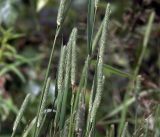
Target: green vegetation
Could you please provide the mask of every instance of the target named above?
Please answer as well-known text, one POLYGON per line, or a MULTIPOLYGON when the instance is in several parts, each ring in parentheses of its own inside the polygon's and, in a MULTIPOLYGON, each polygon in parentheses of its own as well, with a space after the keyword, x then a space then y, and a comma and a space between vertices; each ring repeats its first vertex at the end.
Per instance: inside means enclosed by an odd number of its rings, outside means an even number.
MULTIPOLYGON (((61 0, 58 11, 56 23, 56 29, 47 67, 43 76, 43 83, 40 84, 41 86, 40 96, 33 97, 31 92, 27 94, 21 106, 22 107, 18 107, 13 103, 12 98, 5 99, 3 94, 2 82, 0 81, 0 117, 4 121, 9 117, 14 117, 9 115, 9 111, 14 112, 16 116, 14 123, 12 120, 12 131, 7 131, 8 133, 3 133, 2 136, 21 137, 95 137, 155 137, 159 137, 160 120, 159 116, 160 112, 158 102, 151 109, 147 101, 151 100, 157 102, 159 96, 160 90, 157 85, 156 88, 147 88, 142 85, 142 77, 140 71, 141 67, 147 53, 147 45, 149 44, 155 16, 155 12, 151 10, 148 19, 141 44, 141 48, 138 52, 137 62, 131 72, 126 72, 105 62, 106 56, 106 51, 110 48, 109 33, 112 24, 110 24, 112 13, 112 4, 105 4, 105 10, 103 19, 96 33, 96 18, 99 5, 103 10, 104 6, 100 6, 100 0, 88 0, 87 24, 85 29, 87 29, 85 45, 84 52, 87 54, 80 55, 78 50, 81 50, 79 46, 79 29, 75 26, 71 27, 73 28, 66 44, 63 40, 59 39, 65 28, 65 22, 70 12, 70 8, 72 0, 61 0), (113 100, 110 96, 109 91, 109 83, 108 79, 113 75, 125 79, 125 90, 120 101, 113 100), (52 67, 56 58, 57 49, 59 56, 59 61, 57 70, 53 77, 52 73, 53 69, 52 67), (51 86, 54 80, 55 88, 54 92, 51 96, 51 86), (142 114, 144 110, 142 109, 148 109, 146 117, 142 114), (140 103, 146 107, 138 109, 140 103), (59 43, 61 51, 56 47, 59 43), (81 60, 85 63, 81 66, 81 60), (91 70, 94 72, 91 77, 91 70), (5 117, 2 115, 8 115, 5 117)), ((31 58, 20 55, 14 46, 10 45, 10 41, 25 36, 21 34, 17 34, 11 29, 6 30, 1 27, 0 38, 0 80, 6 75, 11 74, 11 76, 16 77, 25 85, 30 79, 19 69, 24 65, 34 66, 33 63, 38 63, 42 57, 41 55, 31 58)), ((36 11, 40 12, 50 0, 39 0, 35 7, 36 11)), ((114 85, 118 85, 117 81, 114 81, 114 85)), ((37 22, 37 16, 35 16, 36 24, 37 22)), ((0 130, 0 137, 1 137, 1 129, 0 130)), ((114 88, 119 88, 115 86, 114 88)))

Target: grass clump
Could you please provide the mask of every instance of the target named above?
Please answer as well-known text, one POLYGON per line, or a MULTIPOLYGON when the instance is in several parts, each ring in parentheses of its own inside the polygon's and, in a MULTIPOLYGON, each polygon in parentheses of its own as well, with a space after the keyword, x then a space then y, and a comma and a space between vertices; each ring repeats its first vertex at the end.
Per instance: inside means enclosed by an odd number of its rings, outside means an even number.
MULTIPOLYGON (((94 38, 93 39, 94 25, 96 12, 98 5, 98 0, 93 1, 89 0, 88 3, 87 43, 88 54, 85 61, 80 79, 81 80, 77 81, 77 53, 76 53, 78 29, 74 27, 71 33, 67 45, 62 44, 59 63, 59 67, 57 72, 56 85, 56 98, 53 102, 52 111, 52 119, 49 120, 47 131, 45 132, 45 136, 50 137, 92 137, 96 136, 97 114, 101 101, 103 94, 103 89, 105 82, 104 70, 108 69, 111 72, 122 76, 129 77, 131 81, 139 83, 136 89, 139 90, 140 82, 136 80, 138 73, 139 68, 143 58, 145 50, 149 37, 149 35, 154 16, 153 12, 150 18, 143 45, 143 49, 138 63, 135 72, 135 76, 132 77, 110 66, 104 65, 104 53, 107 42, 110 15, 111 13, 111 9, 110 4, 107 4, 106 9, 105 15, 100 27, 94 38), (89 105, 87 104, 86 99, 86 90, 88 82, 89 69, 92 62, 96 62, 94 79, 93 79, 91 92, 90 94, 89 105), (97 61, 93 61, 92 56, 97 46, 98 50, 97 61), (78 86, 75 84, 79 82, 78 86)), ((47 97, 51 79, 50 75, 51 65, 53 58, 55 44, 60 31, 71 1, 61 0, 57 18, 57 28, 52 48, 48 65, 44 82, 41 93, 41 97, 37 113, 35 117, 31 122, 26 128, 23 134, 23 137, 31 136, 36 137, 43 135, 43 127, 45 126, 48 113, 46 107, 47 97)), ((120 137, 130 136, 128 129, 129 124, 126 120, 126 113, 128 108, 132 103, 136 101, 136 97, 129 98, 126 94, 124 103, 117 107, 107 115, 99 121, 101 122, 105 121, 105 119, 113 116, 122 111, 122 117, 121 115, 119 130, 115 129, 115 125, 111 125, 106 131, 106 137, 112 137, 116 136, 120 137)), ((14 125, 12 137, 14 136, 18 124, 20 120, 23 115, 24 110, 28 102, 30 96, 28 95, 25 100, 21 108, 14 125)), ((148 136, 148 126, 143 132, 145 136, 148 136)), ((139 96, 144 96, 141 92, 139 96)), ((158 131, 155 132, 158 134, 158 131)))

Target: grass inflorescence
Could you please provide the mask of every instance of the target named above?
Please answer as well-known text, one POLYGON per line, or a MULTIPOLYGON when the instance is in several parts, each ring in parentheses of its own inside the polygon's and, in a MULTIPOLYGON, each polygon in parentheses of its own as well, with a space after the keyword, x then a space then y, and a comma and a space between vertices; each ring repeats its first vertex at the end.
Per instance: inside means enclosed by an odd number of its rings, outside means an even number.
MULTIPOLYGON (((45 136, 50 137, 92 137, 96 136, 97 115, 98 111, 102 98, 106 79, 104 74, 104 70, 106 69, 113 73, 117 74, 122 76, 129 77, 133 83, 138 83, 134 87, 137 92, 135 94, 139 94, 140 87, 140 83, 139 78, 137 78, 139 68, 143 58, 148 41, 152 23, 154 18, 154 13, 152 13, 149 21, 143 44, 143 48, 135 72, 134 76, 132 77, 112 67, 105 65, 104 62, 105 47, 108 45, 107 40, 111 10, 110 4, 107 4, 104 18, 97 32, 94 37, 94 26, 96 14, 97 9, 99 0, 91 1, 93 0, 88 0, 88 12, 87 35, 87 46, 88 54, 86 57, 82 72, 80 76, 80 80, 77 79, 77 61, 77 40, 78 30, 75 26, 72 31, 69 38, 67 45, 62 44, 61 48, 58 71, 56 77, 56 98, 53 104, 53 107, 55 110, 50 121, 47 132, 45 132, 45 136), (95 72, 94 77, 92 82, 92 86, 90 94, 89 103, 87 103, 86 98, 87 93, 86 92, 88 83, 89 71, 90 65, 94 62, 96 62, 95 68, 95 72), (96 48, 98 49, 97 60, 93 61, 92 56, 96 48), (79 83, 78 87, 76 83, 79 83)), ((71 1, 61 0, 58 12, 57 19, 57 28, 52 48, 44 82, 41 93, 41 97, 39 102, 39 106, 35 117, 25 129, 22 136, 24 137, 31 136, 36 137, 41 136, 45 122, 47 116, 46 105, 51 78, 50 76, 51 64, 53 59, 54 49, 60 31, 71 1)), ((126 95, 124 103, 117 107, 107 115, 102 118, 98 123, 102 123, 106 119, 116 115, 120 112, 122 112, 121 114, 120 125, 117 132, 115 125, 111 125, 106 131, 106 137, 116 137, 114 136, 123 137, 130 137, 128 129, 129 124, 126 120, 127 109, 132 103, 136 101, 136 96, 130 98, 126 95)), ((12 137, 16 135, 16 130, 24 113, 24 111, 29 101, 30 95, 27 95, 16 119, 13 128, 13 132, 12 137)), ((143 134, 147 136, 148 130, 147 126, 146 129, 143 134)), ((159 133, 156 129, 156 134, 159 135, 159 133)), ((141 92, 139 96, 144 96, 141 92)), ((157 109, 158 114, 159 109, 157 109)))

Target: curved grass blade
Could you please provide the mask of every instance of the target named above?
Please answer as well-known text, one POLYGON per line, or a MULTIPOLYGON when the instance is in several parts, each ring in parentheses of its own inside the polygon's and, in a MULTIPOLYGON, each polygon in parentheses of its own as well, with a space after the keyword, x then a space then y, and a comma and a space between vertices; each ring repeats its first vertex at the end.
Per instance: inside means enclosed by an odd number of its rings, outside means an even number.
POLYGON ((11 137, 14 137, 16 132, 16 130, 23 116, 25 110, 29 102, 31 96, 29 93, 25 98, 20 109, 15 121, 13 127, 13 131, 11 137))
MULTIPOLYGON (((114 74, 122 77, 129 78, 130 78, 130 79, 134 77, 130 74, 122 71, 116 68, 111 66, 112 65, 103 64, 103 70, 105 75, 108 76, 110 74, 114 74)), ((96 66, 96 62, 98 61, 93 61, 90 63, 94 66, 96 66)))
POLYGON ((102 22, 98 30, 98 31, 95 36, 93 41, 92 48, 92 54, 93 54, 96 48, 96 46, 97 46, 101 36, 103 24, 103 20, 102 22))

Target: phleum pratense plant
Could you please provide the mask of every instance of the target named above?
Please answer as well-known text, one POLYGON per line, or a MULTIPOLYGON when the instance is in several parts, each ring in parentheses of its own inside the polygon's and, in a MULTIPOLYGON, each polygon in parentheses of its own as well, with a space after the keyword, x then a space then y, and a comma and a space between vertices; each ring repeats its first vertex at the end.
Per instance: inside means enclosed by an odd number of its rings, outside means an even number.
MULTIPOLYGON (((98 6, 99 0, 88 0, 88 6, 87 39, 87 46, 88 54, 86 57, 82 72, 80 76, 80 80, 78 80, 77 69, 77 51, 77 40, 78 30, 75 26, 72 31, 69 38, 67 45, 63 45, 62 43, 59 62, 59 65, 56 77, 56 88, 55 90, 56 94, 56 98, 53 102, 52 118, 47 126, 47 132, 45 132, 45 136, 50 137, 95 137, 96 133, 97 115, 103 94, 103 89, 105 82, 104 68, 109 70, 110 72, 128 77, 131 77, 126 74, 121 72, 120 71, 109 66, 104 66, 104 60, 105 48, 107 44, 108 29, 111 11, 110 4, 107 4, 104 18, 97 32, 94 37, 94 25, 95 21, 96 13, 98 6), (87 87, 89 74, 89 70, 90 66, 93 62, 92 56, 97 47, 98 50, 97 61, 95 61, 95 74, 93 79, 92 86, 90 94, 89 103, 87 103, 86 94, 87 87), (79 82, 79 85, 75 84, 79 82)), ((29 136, 38 137, 43 133, 43 127, 46 125, 45 121, 48 112, 46 106, 48 92, 50 85, 51 78, 50 76, 51 64, 53 60, 54 50, 59 33, 63 25, 63 23, 70 5, 71 0, 61 0, 58 12, 57 19, 57 28, 52 48, 44 82, 41 93, 41 97, 39 103, 37 114, 31 122, 26 128, 22 136, 25 137, 29 136)), ((28 95, 25 100, 23 105, 17 118, 14 125, 12 137, 15 136, 15 132, 18 124, 28 101, 29 95, 28 95)), ((124 105, 129 105, 137 99, 133 98, 127 102, 126 102, 119 107, 118 110, 113 111, 109 116, 111 116, 117 113, 123 109, 124 105)), ((106 134, 106 137, 115 137, 115 127, 113 124, 110 129, 106 134)), ((126 123, 122 131, 121 137, 124 137, 127 133, 128 123, 126 123)))
MULTIPOLYGON (((49 136, 55 136, 55 137, 59 136, 72 137, 76 136, 80 137, 85 136, 90 136, 94 134, 94 130, 96 123, 96 114, 101 100, 104 82, 105 82, 105 78, 103 74, 103 64, 104 52, 106 44, 106 38, 108 29, 108 25, 110 13, 110 5, 108 4, 106 9, 106 13, 100 29, 97 33, 93 42, 93 35, 94 25, 87 27, 91 27, 88 30, 88 47, 89 45, 88 51, 88 55, 85 62, 79 83, 78 87, 76 86, 77 80, 76 75, 77 77, 77 59, 76 42, 78 30, 75 27, 72 31, 68 42, 66 46, 62 45, 59 64, 56 81, 56 99, 53 106, 55 110, 55 114, 54 118, 49 125, 49 133, 45 133, 49 136), (96 70, 95 81, 97 82, 93 82, 95 87, 95 92, 90 96, 92 97, 94 96, 93 100, 89 107, 90 111, 89 110, 87 121, 86 119, 87 106, 85 97, 88 78, 88 73, 92 58, 91 59, 91 55, 94 51, 97 45, 99 45, 99 50, 96 70), (71 95, 70 110, 70 114, 66 114, 67 107, 69 102, 68 101, 69 95, 71 95), (87 126, 85 123, 87 122, 87 126)), ((31 134, 32 126, 34 131, 33 137, 39 137, 46 117, 45 113, 46 103, 48 92, 50 80, 50 70, 53 57, 54 49, 58 35, 63 23, 65 14, 69 1, 65 0, 60 0, 60 6, 58 11, 57 20, 57 29, 51 53, 45 78, 38 110, 35 118, 28 127, 29 130, 26 129, 22 136, 26 136, 31 134)), ((94 1, 90 1, 91 3, 90 7, 93 11, 97 10, 98 1, 92 2, 94 1)), ((95 18, 96 12, 92 12, 88 13, 95 18)))

